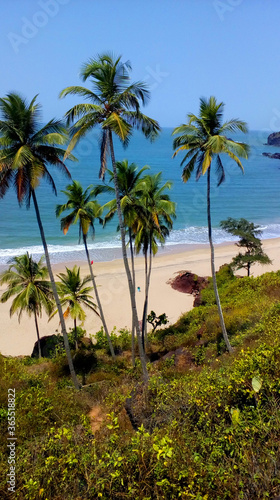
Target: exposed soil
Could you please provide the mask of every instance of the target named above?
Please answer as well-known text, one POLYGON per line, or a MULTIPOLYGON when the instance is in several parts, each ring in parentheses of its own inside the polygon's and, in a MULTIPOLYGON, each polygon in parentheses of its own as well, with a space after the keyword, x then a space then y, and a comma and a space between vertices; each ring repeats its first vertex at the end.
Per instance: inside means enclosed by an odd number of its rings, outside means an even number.
POLYGON ((100 428, 102 424, 106 417, 100 405, 94 405, 91 409, 88 415, 90 418, 90 425, 93 433, 97 432, 100 428))

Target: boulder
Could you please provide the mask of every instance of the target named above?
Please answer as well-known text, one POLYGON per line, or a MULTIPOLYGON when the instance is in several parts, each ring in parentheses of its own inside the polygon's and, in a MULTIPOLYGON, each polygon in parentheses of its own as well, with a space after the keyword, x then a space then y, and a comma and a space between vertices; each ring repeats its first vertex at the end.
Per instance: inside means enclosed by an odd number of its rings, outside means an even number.
MULTIPOLYGON (((54 334, 49 336, 45 336, 40 339, 41 352, 42 356, 48 358, 52 357, 55 352, 55 348, 59 345, 63 345, 63 341, 62 337, 54 334)), ((32 352, 31 357, 35 358, 39 358, 38 341, 36 341, 32 352)))
POLYGON ((191 294, 195 297, 194 302, 194 307, 195 307, 201 304, 200 295, 201 290, 207 286, 208 282, 208 277, 201 277, 188 271, 180 271, 175 278, 170 279, 168 282, 172 288, 180 292, 185 293, 191 294))

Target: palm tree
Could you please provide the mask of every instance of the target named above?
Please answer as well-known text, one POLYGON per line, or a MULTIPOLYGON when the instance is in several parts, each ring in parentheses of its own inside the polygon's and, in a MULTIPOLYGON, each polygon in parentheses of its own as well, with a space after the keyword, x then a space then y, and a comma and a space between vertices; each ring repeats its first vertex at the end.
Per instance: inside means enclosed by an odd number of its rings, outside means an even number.
POLYGON ((144 339, 147 323, 147 317, 148 299, 152 265, 152 257, 157 253, 158 247, 158 241, 162 246, 173 225, 173 219, 176 215, 176 204, 170 200, 169 195, 165 194, 165 190, 171 188, 172 182, 167 182, 162 185, 162 173, 160 172, 154 175, 147 175, 138 185, 137 192, 140 196, 137 214, 133 222, 132 227, 134 233, 136 254, 143 250, 145 265, 145 298, 142 319, 142 342, 144 350, 144 339))
POLYGON ((222 119, 224 104, 216 101, 215 97, 212 96, 207 100, 201 97, 199 115, 188 114, 188 122, 174 129, 172 134, 179 136, 174 139, 173 146, 175 150, 174 157, 181 151, 187 151, 181 163, 184 167, 182 177, 184 182, 188 181, 194 169, 196 169, 196 179, 207 173, 207 204, 208 234, 211 252, 211 267, 214 291, 223 335, 228 351, 232 351, 225 325, 218 292, 216 280, 212 234, 210 198, 210 177, 212 162, 215 162, 218 179, 218 187, 225 179, 225 173, 223 164, 220 155, 225 154, 235 161, 243 173, 243 167, 239 159, 239 157, 248 159, 249 148, 246 144, 227 138, 226 134, 238 131, 245 133, 247 132, 247 127, 245 122, 235 119, 222 123, 222 119))
POLYGON ((104 178, 107 165, 107 158, 110 153, 113 169, 116 200, 121 236, 123 259, 128 281, 133 316, 136 329, 140 356, 144 380, 148 381, 148 375, 144 353, 142 347, 136 306, 135 293, 127 257, 125 238, 125 230, 121 211, 119 190, 113 141, 113 133, 119 138, 125 147, 128 143, 134 128, 141 130, 146 137, 152 140, 158 135, 160 128, 157 122, 143 114, 140 110, 140 100, 144 106, 149 98, 149 91, 143 82, 130 83, 130 76, 131 66, 129 61, 123 63, 120 56, 116 57, 109 54, 102 54, 83 65, 81 72, 81 76, 84 81, 90 78, 94 90, 79 86, 72 86, 65 89, 60 93, 60 97, 64 97, 70 94, 77 95, 86 99, 91 102, 75 105, 66 113, 67 123, 72 125, 72 138, 68 147, 67 154, 72 150, 81 137, 96 126, 101 127, 101 158, 100 177, 104 178))
MULTIPOLYGON (((125 228, 128 232, 131 261, 132 285, 135 293, 136 282, 135 281, 135 277, 134 254, 133 247, 132 224, 139 210, 139 202, 137 192, 137 188, 142 179, 141 176, 145 170, 149 169, 149 166, 144 166, 140 171, 135 163, 129 164, 127 159, 120 162, 116 162, 117 177, 120 197, 120 202, 123 218, 125 228)), ((112 170, 107 169, 107 173, 109 174, 109 184, 105 184, 100 185, 95 187, 94 192, 97 195, 106 192, 115 195, 115 189, 110 184, 114 182, 114 174, 112 170)), ((102 208, 109 211, 104 218, 104 226, 117 213, 117 205, 116 198, 115 198, 104 205, 102 208)), ((132 314, 132 364, 135 365, 135 348, 134 344, 135 328, 134 319, 132 314)))
POLYGON ((39 357, 41 357, 41 349, 38 322, 38 317, 42 317, 42 309, 49 315, 53 309, 53 297, 51 283, 46 279, 48 276, 48 271, 47 267, 43 265, 43 257, 37 262, 33 260, 31 255, 27 252, 26 254, 12 258, 9 268, 0 274, 0 284, 8 283, 8 287, 1 297, 1 302, 5 303, 12 297, 14 297, 10 310, 10 316, 17 312, 19 323, 23 312, 26 312, 30 316, 34 315, 35 324, 38 343, 39 357))
POLYGON ((10 187, 15 188, 18 201, 20 205, 25 201, 28 209, 32 198, 34 204, 37 220, 44 249, 47 267, 52 286, 54 298, 59 312, 66 353, 73 382, 76 389, 80 388, 74 369, 63 315, 57 292, 40 214, 35 191, 40 182, 41 178, 45 178, 51 185, 52 189, 56 193, 55 183, 47 167, 48 164, 57 167, 67 176, 71 177, 69 172, 62 160, 65 152, 61 146, 67 142, 67 132, 60 121, 52 120, 40 129, 40 106, 36 101, 36 95, 29 104, 19 94, 11 93, 4 98, 0 99, 0 112, 2 116, 0 123, 0 199, 4 196, 10 187))
POLYGON ((77 181, 73 181, 73 183, 67 186, 65 191, 62 191, 69 200, 64 204, 56 206, 56 216, 59 217, 64 212, 71 209, 70 213, 61 219, 61 228, 66 235, 71 224, 79 223, 79 243, 82 236, 84 244, 89 268, 89 269, 102 322, 109 346, 112 357, 115 359, 115 354, 105 319, 92 268, 87 243, 87 238, 89 230, 94 234, 94 222, 96 218, 100 218, 101 212, 101 207, 94 198, 94 193, 90 185, 84 192, 81 184, 77 181))
MULTIPOLYGON (((92 300, 90 293, 94 288, 90 286, 86 286, 91 280, 91 276, 87 276, 81 280, 80 273, 80 267, 78 268, 76 264, 72 270, 66 267, 66 273, 57 274, 61 281, 58 284, 58 291, 60 298, 62 308, 66 307, 63 315, 66 320, 70 316, 74 322, 74 331, 76 334, 77 324, 77 320, 84 322, 86 315, 83 308, 84 307, 88 308, 99 316, 96 305, 92 300)), ((50 319, 58 312, 56 309, 50 317, 50 319)), ((77 339, 76 341, 76 349, 77 347, 77 339)))

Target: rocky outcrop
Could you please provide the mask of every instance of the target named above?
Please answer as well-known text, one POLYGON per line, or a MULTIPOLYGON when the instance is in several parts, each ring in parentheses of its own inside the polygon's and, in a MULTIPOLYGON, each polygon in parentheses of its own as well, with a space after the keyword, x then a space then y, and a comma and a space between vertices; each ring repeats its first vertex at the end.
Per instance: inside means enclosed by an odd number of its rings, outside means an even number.
POLYGON ((274 132, 268 136, 267 143, 269 145, 276 146, 280 146, 280 132, 274 132))
MULTIPOLYGON (((53 356, 55 352, 56 347, 59 345, 63 346, 63 342, 62 338, 54 334, 55 335, 45 336, 40 339, 40 344, 42 357, 44 357, 48 358, 53 356)), ((36 341, 34 345, 33 351, 31 355, 31 357, 36 358, 38 358, 39 354, 38 345, 38 341, 36 341)))
POLYGON ((201 290, 207 286, 208 282, 208 277, 201 277, 188 271, 180 271, 176 277, 171 279, 168 283, 170 284, 172 288, 183 293, 191 294, 195 297, 194 302, 194 307, 200 305, 200 294, 201 290))
POLYGON ((264 152, 263 154, 262 152, 262 155, 273 159, 280 159, 280 153, 268 153, 264 152))

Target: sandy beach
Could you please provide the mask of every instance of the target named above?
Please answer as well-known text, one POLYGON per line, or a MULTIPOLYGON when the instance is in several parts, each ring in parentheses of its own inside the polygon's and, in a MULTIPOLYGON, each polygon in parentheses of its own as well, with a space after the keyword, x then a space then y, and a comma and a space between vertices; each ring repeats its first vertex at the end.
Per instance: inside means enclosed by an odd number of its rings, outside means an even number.
MULTIPOLYGON (((193 247, 173 246, 172 252, 163 252, 154 258, 151 280, 148 311, 154 310, 158 314, 166 313, 170 323, 174 323, 182 314, 192 308, 193 296, 176 291, 168 284, 168 280, 175 277, 177 272, 184 270, 193 272, 201 276, 207 276, 211 275, 210 264, 210 251, 208 246, 193 247)), ((104 312, 109 329, 126 327, 130 328, 131 322, 131 312, 127 281, 122 259, 109 262, 98 262, 93 264, 104 312)), ((36 332, 33 318, 23 314, 20 324, 15 314, 11 319, 9 315, 10 302, 0 305, 1 330, 0 337, 0 352, 4 355, 30 355, 36 340, 36 332)), ((280 269, 280 238, 262 241, 264 250, 274 263, 268 266, 253 265, 252 270, 252 275, 257 276, 263 273, 280 269)), ((144 262, 143 257, 136 257, 136 286, 141 288, 136 297, 139 317, 141 317, 144 297, 144 262)), ((238 250, 234 244, 215 245, 215 256, 216 270, 224 263, 229 263, 238 250)), ((39 325, 41 337, 55 333, 59 328, 58 317, 54 317, 49 323, 45 315, 40 320, 39 325)), ((93 312, 88 311, 84 327, 88 334, 94 334, 101 326, 100 320, 93 312)), ((64 272, 65 266, 73 267, 73 262, 53 266, 54 273, 64 272)), ((81 267, 82 276, 89 274, 86 262, 77 262, 81 267)), ((72 320, 68 319, 66 324, 68 329, 72 327, 72 320)), ((5 285, 0 288, 0 294, 5 290, 5 285)))

